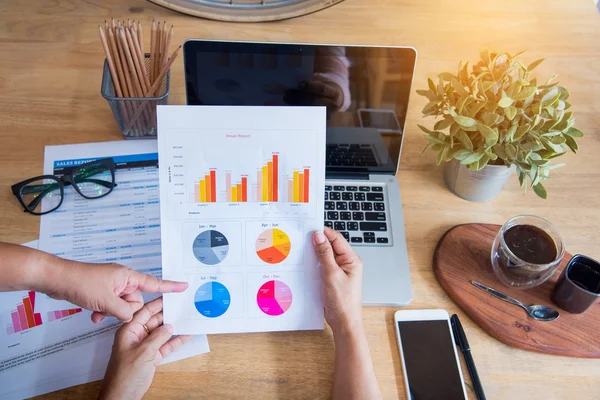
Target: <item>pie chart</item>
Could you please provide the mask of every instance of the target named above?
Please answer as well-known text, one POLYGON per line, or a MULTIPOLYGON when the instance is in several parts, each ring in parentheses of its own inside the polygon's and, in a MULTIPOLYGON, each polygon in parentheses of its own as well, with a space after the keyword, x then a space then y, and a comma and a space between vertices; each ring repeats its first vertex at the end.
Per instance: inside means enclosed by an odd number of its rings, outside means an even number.
POLYGON ((195 239, 192 245, 192 248, 194 255, 199 262, 206 265, 215 265, 220 263, 227 257, 229 250, 229 244, 227 238, 221 233, 215 230, 208 230, 200 233, 195 239))
POLYGON ((258 291, 257 296, 257 304, 263 313, 272 316, 278 316, 284 314, 290 307, 292 303, 292 293, 289 287, 285 283, 278 280, 272 280, 263 284, 258 291))
POLYGON ((265 231, 260 234, 256 242, 256 252, 259 258, 263 261, 270 264, 276 264, 282 262, 289 256, 291 249, 291 242, 287 234, 283 231, 279 229, 273 228, 265 231))
POLYGON ((224 314, 228 309, 230 305, 230 294, 227 288, 222 283, 212 281, 214 282, 207 282, 201 285, 197 290, 194 297, 194 305, 198 312, 202 315, 209 318, 217 318, 224 314))

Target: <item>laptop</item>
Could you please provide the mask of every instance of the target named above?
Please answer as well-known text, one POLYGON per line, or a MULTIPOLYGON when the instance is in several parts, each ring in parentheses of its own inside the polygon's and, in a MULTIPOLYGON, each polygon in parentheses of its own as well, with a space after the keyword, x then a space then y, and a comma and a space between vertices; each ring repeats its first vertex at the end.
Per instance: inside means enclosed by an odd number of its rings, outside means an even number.
POLYGON ((325 225, 337 230, 348 240, 364 262, 363 287, 363 305, 406 305, 412 300, 412 293, 399 183, 395 177, 400 164, 405 122, 416 59, 416 49, 408 47, 392 47, 198 40, 187 40, 183 46, 187 105, 327 106, 327 148, 326 152, 325 225))

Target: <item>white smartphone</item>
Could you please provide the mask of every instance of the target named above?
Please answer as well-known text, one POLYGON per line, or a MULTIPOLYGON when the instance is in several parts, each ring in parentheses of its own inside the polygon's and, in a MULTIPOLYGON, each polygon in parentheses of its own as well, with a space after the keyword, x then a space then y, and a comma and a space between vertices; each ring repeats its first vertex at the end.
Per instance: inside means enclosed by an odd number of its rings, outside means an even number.
POLYGON ((467 399, 464 382, 448 313, 444 310, 438 309, 431 310, 405 310, 397 311, 394 316, 400 355, 402 361, 407 398, 411 400, 440 399, 449 400, 463 400, 467 399))

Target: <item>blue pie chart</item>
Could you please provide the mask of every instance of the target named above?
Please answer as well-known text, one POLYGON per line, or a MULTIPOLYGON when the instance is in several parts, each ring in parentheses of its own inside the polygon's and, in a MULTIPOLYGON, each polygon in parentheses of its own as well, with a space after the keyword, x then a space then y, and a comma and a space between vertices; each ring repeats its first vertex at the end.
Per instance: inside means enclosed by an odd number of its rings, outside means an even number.
POLYGON ((227 257, 229 249, 229 244, 227 238, 221 233, 215 230, 208 230, 200 233, 195 239, 192 245, 193 254, 200 263, 207 265, 215 265, 220 263, 227 257))
POLYGON ((217 318, 224 314, 228 309, 230 305, 230 294, 227 288, 221 283, 213 281, 214 282, 207 282, 201 285, 197 290, 194 297, 194 303, 195 307, 200 314, 208 318, 217 318))

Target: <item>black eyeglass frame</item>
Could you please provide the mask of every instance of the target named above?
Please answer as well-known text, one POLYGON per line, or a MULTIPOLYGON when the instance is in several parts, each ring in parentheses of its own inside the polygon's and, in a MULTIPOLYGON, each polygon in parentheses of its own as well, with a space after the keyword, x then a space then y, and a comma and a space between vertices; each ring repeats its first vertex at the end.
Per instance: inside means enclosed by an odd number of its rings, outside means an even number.
MULTIPOLYGON (((64 174, 59 176, 55 175, 43 175, 31 178, 15 184, 11 186, 12 191, 24 209, 24 211, 34 215, 42 215, 47 214, 56 210, 62 205, 64 198, 64 188, 67 186, 72 186, 78 194, 84 198, 92 200, 104 197, 111 193, 117 185, 115 182, 115 174, 116 166, 113 158, 106 158, 97 160, 77 166, 66 168, 64 174), (22 198, 22 188, 35 181, 45 179, 50 179, 55 181, 59 186, 61 198, 57 206, 50 210, 42 212, 33 211, 45 196, 45 193, 34 199, 28 206, 22 198), (112 182, 100 180, 92 180, 97 184, 107 187, 109 190, 105 193, 99 196, 90 197, 83 194, 74 180, 74 172, 82 168, 99 164, 108 167, 111 174, 112 182)), ((45 190, 57 190, 54 187, 45 190)))

